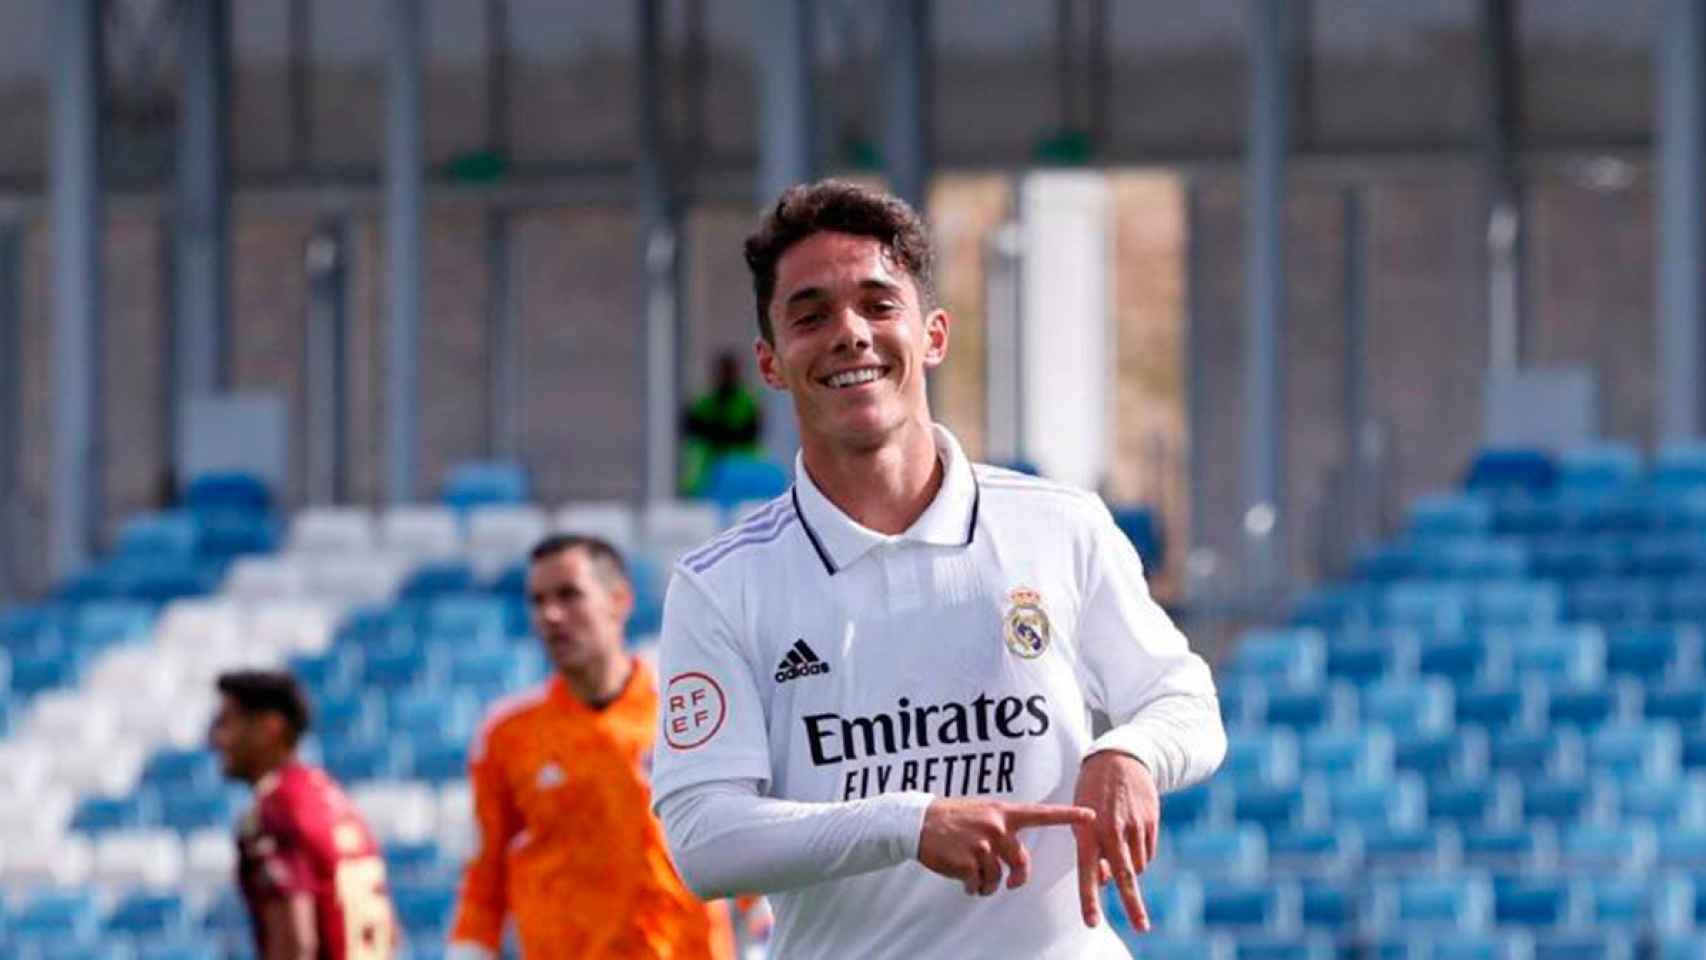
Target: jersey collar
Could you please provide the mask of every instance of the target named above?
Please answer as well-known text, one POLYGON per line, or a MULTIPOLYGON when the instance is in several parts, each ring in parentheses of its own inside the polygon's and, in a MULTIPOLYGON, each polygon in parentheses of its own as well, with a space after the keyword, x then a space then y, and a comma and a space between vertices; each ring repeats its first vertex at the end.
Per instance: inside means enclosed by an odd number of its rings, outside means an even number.
POLYGON ((897 535, 883 534, 863 526, 839 509, 816 487, 803 465, 803 453, 796 456, 793 505, 803 527, 829 574, 834 575, 880 545, 901 542, 960 547, 971 545, 975 535, 979 492, 973 469, 953 435, 938 423, 932 427, 937 453, 944 467, 943 483, 929 506, 907 530, 897 535))

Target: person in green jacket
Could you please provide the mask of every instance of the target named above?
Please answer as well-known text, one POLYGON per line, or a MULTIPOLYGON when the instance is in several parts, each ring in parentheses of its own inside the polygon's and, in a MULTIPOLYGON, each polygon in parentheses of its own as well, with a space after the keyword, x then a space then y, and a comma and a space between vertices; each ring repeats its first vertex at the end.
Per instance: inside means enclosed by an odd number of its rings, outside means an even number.
POLYGON ((684 440, 681 461, 681 491, 685 496, 701 494, 716 461, 730 455, 759 455, 762 432, 762 415, 758 399, 742 382, 739 358, 733 351, 723 351, 717 356, 712 388, 693 402, 686 411, 683 427, 684 440))

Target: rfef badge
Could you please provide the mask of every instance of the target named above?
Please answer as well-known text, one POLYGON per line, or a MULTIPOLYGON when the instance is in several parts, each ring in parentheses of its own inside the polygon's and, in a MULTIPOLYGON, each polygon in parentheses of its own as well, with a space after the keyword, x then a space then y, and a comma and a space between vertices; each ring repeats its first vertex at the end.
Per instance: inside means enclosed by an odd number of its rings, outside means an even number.
POLYGON ((1007 647, 1015 654, 1026 659, 1036 659, 1046 650, 1050 642, 1051 628, 1047 613, 1042 609, 1040 593, 1028 588, 1020 588, 1010 591, 1008 597, 1009 605, 1004 620, 1004 636, 1007 647))

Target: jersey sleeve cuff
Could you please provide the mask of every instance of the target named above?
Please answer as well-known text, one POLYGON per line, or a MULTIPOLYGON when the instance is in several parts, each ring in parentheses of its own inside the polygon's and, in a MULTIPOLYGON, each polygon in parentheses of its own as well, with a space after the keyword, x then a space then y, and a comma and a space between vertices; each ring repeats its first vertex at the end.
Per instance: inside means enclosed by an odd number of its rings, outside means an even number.
POLYGON ((1157 749, 1151 740, 1139 731, 1126 727, 1115 727, 1092 742, 1086 753, 1086 758, 1098 752, 1110 751, 1120 753, 1131 757, 1143 765, 1153 777, 1158 777, 1156 762, 1157 749))
POLYGON ((896 849, 900 862, 907 862, 917 858, 925 815, 934 798, 931 794, 917 791, 907 791, 884 795, 880 798, 885 807, 885 817, 897 845, 896 849))

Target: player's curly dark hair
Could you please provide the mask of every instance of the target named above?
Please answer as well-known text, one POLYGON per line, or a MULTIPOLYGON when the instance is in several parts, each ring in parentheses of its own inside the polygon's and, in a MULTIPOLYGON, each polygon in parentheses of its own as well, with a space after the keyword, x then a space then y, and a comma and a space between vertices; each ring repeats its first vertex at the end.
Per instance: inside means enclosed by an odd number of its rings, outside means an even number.
POLYGON ((217 678, 216 687, 219 692, 232 700, 246 713, 276 712, 281 715, 289 729, 291 742, 295 743, 311 725, 311 711, 307 697, 295 677, 285 671, 255 670, 242 670, 223 673, 217 678))
POLYGON ((785 252, 795 244, 818 232, 838 232, 877 239, 914 280, 923 309, 935 306, 933 257, 928 231, 921 217, 904 200, 882 191, 841 180, 827 179, 813 183, 796 185, 786 190, 745 243, 745 258, 752 272, 759 330, 766 341, 775 342, 768 311, 775 292, 777 264, 785 252))

